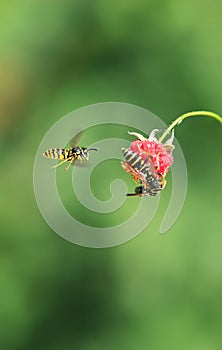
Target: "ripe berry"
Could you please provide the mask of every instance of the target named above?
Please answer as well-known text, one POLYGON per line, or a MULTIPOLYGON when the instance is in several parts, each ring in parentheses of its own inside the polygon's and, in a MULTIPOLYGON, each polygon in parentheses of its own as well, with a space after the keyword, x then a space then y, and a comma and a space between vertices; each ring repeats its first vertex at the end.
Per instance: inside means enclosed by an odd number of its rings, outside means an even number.
MULTIPOLYGON (((172 144, 173 139, 169 141, 171 142, 166 144, 162 144, 156 139, 155 134, 155 132, 152 132, 149 138, 145 139, 140 135, 142 140, 136 140, 131 143, 130 148, 131 150, 139 155, 145 160, 147 159, 147 156, 149 156, 153 162, 154 165, 157 172, 160 177, 166 176, 168 172, 170 167, 173 163, 173 157, 172 152, 174 148, 172 144)), ((137 136, 139 135, 138 133, 137 136)))

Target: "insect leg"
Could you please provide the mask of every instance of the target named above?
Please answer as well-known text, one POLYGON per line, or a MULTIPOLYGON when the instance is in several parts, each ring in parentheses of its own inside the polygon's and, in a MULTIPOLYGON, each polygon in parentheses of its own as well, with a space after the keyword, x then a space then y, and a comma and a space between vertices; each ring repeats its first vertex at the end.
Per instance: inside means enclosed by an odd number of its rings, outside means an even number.
POLYGON ((160 152, 159 152, 156 157, 157 169, 158 171, 160 169, 160 165, 159 160, 160 152))
POLYGON ((52 166, 52 168, 55 168, 70 160, 72 158, 68 158, 66 159, 61 162, 56 164, 57 165, 52 166))
POLYGON ((136 183, 138 185, 139 180, 140 182, 141 177, 139 173, 128 163, 121 161, 122 168, 128 173, 131 175, 133 179, 136 183))
POLYGON ((68 165, 65 169, 67 171, 68 170, 75 159, 73 156, 72 158, 69 159, 71 159, 69 164, 68 165))
POLYGON ((80 155, 78 155, 77 158, 77 159, 82 165, 82 156, 80 155))
POLYGON ((164 189, 166 185, 167 181, 164 176, 162 179, 162 189, 164 189))

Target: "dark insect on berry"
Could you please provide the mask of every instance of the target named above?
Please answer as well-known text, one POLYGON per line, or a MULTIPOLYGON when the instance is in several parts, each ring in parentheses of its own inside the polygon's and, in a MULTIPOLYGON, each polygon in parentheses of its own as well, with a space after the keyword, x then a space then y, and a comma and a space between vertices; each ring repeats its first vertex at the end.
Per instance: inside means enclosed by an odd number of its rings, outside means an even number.
POLYGON ((135 152, 130 149, 126 148, 122 148, 123 154, 126 160, 124 163, 122 160, 121 164, 123 168, 126 172, 130 173, 137 185, 140 185, 135 188, 135 193, 131 194, 127 194, 127 196, 155 196, 164 188, 166 183, 165 179, 158 174, 150 157, 146 155, 146 158, 143 158, 135 152))

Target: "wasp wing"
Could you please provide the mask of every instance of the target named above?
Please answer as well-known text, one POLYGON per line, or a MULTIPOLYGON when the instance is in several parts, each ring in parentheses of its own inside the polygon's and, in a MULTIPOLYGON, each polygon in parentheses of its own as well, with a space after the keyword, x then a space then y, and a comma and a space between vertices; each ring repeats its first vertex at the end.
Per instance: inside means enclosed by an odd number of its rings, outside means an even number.
POLYGON ((80 146, 79 145, 79 143, 81 138, 83 134, 83 130, 78 130, 73 134, 75 135, 71 138, 70 142, 69 142, 72 148, 80 146))

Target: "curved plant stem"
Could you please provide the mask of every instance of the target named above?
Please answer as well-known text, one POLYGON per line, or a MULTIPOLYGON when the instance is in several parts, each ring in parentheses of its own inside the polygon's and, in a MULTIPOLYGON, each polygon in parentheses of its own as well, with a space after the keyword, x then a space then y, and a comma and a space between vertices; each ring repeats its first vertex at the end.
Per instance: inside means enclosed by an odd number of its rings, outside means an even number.
POLYGON ((184 114, 180 116, 174 121, 172 123, 162 135, 159 140, 159 142, 162 142, 171 130, 173 130, 174 127, 179 124, 185 119, 189 117, 200 116, 208 116, 218 120, 218 121, 222 123, 222 116, 221 118, 218 114, 208 111, 192 111, 194 112, 189 112, 184 114))

